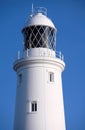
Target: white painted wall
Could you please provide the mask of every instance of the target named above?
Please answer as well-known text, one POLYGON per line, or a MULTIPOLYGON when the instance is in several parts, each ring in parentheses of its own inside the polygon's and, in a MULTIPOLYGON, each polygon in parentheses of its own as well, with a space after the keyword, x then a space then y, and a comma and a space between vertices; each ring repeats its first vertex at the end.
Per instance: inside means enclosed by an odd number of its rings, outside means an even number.
POLYGON ((24 58, 19 60, 14 64, 14 68, 17 73, 17 75, 22 74, 22 81, 20 85, 19 86, 19 82, 17 85, 16 96, 16 104, 15 115, 14 130, 65 130, 65 126, 64 107, 63 102, 62 83, 62 78, 61 76, 65 66, 64 62, 60 60, 61 59, 55 57, 55 52, 49 49, 39 48, 35 48, 34 51, 31 48, 28 58, 26 54, 24 54, 24 58), (38 105, 38 109, 37 112, 30 112, 30 102, 33 101, 37 101, 38 105), (54 82, 49 82, 49 72, 54 72, 54 82), (39 53, 42 52, 42 55, 39 53), (50 51, 50 55, 49 53, 50 51))

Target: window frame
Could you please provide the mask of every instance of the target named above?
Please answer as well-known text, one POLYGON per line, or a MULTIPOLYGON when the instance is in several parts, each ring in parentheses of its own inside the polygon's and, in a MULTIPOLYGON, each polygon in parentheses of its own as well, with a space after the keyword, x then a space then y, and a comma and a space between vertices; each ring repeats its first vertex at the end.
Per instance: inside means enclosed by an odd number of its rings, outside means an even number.
POLYGON ((54 82, 54 72, 49 72, 49 82, 52 83, 54 82))
POLYGON ((32 101, 31 104, 31 112, 37 112, 38 111, 37 106, 37 101, 32 101))
POLYGON ((22 83, 22 73, 19 73, 18 76, 18 87, 20 87, 22 83))

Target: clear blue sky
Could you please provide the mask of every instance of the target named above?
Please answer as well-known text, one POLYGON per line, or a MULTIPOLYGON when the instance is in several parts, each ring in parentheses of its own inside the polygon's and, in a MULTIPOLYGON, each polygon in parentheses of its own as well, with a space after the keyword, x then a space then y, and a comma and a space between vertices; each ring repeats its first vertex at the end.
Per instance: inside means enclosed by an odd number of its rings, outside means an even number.
POLYGON ((35 7, 36 6, 42 6, 47 8, 48 12, 48 17, 51 18, 58 30, 57 35, 57 50, 61 50, 63 53, 65 57, 66 68, 62 75, 63 79, 63 88, 64 100, 65 112, 66 124, 67 130, 85 130, 85 1, 83 0, 32 0, 34 1, 24 0, 20 1, 14 0, 0 0, 0 76, 0 109, 0 130, 13 130, 14 111, 15 107, 16 84, 17 80, 16 74, 13 70, 13 63, 15 59, 18 50, 22 50, 22 46, 23 38, 21 32, 21 30, 26 22, 31 11, 31 5, 33 1, 35 7))

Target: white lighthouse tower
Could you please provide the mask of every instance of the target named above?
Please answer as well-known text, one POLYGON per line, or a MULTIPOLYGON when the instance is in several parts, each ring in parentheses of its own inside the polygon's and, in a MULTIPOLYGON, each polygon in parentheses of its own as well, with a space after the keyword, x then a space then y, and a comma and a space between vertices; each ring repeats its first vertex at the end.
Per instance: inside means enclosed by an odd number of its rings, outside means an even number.
POLYGON ((59 52, 57 56, 56 54, 56 33, 57 29, 55 27, 53 23, 47 16, 47 10, 44 8, 36 8, 38 9, 33 9, 32 13, 29 18, 27 23, 22 30, 22 31, 24 38, 24 44, 23 55, 20 57, 18 54, 18 59, 15 61, 14 66, 14 70, 16 71, 18 80, 17 79, 16 100, 15 116, 14 125, 14 130, 65 130, 65 126, 64 107, 63 101, 62 84, 62 73, 65 67, 65 63, 64 63, 62 54, 59 52))

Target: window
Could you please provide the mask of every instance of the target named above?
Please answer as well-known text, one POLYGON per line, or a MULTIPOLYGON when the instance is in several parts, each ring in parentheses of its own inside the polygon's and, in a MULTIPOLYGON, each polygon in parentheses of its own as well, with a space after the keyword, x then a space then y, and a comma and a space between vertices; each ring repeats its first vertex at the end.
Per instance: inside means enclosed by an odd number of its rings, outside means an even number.
POLYGON ((19 74, 18 79, 18 85, 21 85, 22 81, 22 74, 19 74))
POLYGON ((37 101, 31 101, 27 100, 26 103, 26 112, 27 114, 31 113, 35 112, 34 113, 38 111, 37 107, 38 109, 37 105, 37 101))
POLYGON ((36 48, 40 47, 47 48, 55 50, 56 37, 56 33, 55 29, 47 26, 37 25, 35 26, 31 26, 23 29, 22 31, 24 38, 25 45, 24 43, 25 50, 30 49, 28 48, 33 48, 38 47, 36 48))
POLYGON ((50 82, 54 82, 54 74, 55 73, 51 72, 49 74, 49 80, 50 82))
POLYGON ((31 104, 31 110, 32 112, 36 112, 37 110, 37 102, 35 101, 34 100, 31 104))

